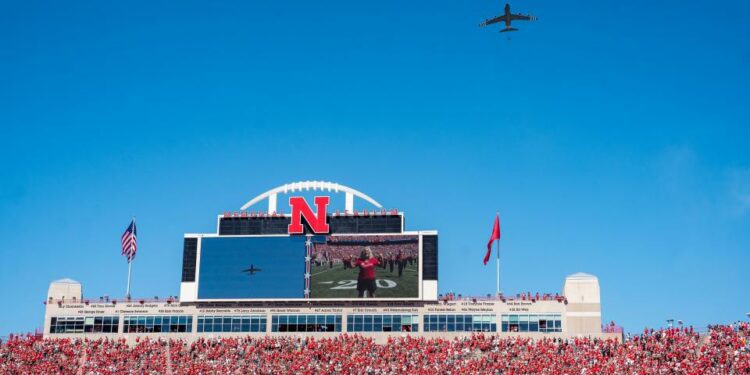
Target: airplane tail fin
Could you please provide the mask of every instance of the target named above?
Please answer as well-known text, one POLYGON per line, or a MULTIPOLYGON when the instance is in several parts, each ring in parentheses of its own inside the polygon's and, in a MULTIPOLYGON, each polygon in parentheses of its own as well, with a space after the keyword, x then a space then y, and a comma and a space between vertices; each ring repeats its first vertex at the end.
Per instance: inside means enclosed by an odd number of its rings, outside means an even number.
POLYGON ((518 31, 518 29, 517 28, 507 27, 504 29, 500 30, 500 32, 505 32, 518 31))

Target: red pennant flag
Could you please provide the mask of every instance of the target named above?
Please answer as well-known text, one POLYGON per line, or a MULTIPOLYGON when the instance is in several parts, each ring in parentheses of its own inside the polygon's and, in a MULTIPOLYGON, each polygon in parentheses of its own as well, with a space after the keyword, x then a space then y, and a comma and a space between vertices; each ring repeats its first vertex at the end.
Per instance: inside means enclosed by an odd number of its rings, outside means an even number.
POLYGON ((495 240, 499 240, 501 236, 500 227, 499 215, 497 215, 494 224, 491 236, 487 245, 487 250, 486 254, 484 258, 484 264, 486 265, 489 260, 491 253, 491 246, 495 240))

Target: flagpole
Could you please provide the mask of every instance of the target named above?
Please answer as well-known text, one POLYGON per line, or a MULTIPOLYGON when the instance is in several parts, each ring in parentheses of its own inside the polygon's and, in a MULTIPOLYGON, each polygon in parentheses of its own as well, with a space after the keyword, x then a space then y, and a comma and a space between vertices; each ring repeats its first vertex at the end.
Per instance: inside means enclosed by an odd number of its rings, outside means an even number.
MULTIPOLYGON (((497 252, 496 259, 496 296, 500 296, 500 238, 498 238, 496 248, 496 254, 497 252)), ((497 215, 499 218, 499 212, 498 210, 497 215)))
POLYGON ((128 264, 128 277, 127 282, 126 299, 129 300, 130 300, 131 295, 130 294, 131 276, 132 264, 132 263, 129 259, 128 264))
MULTIPOLYGON (((131 284, 132 262, 132 256, 128 256, 128 276, 127 281, 126 300, 130 300, 131 296, 130 292, 131 284)), ((133 216, 132 220, 133 230, 135 231, 136 226, 135 225, 135 216, 133 216)))

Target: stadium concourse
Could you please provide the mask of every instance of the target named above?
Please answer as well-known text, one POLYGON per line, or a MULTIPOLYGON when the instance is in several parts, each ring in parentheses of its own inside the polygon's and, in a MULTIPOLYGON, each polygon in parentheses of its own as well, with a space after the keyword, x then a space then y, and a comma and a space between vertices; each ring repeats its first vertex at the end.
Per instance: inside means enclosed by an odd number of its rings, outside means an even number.
POLYGON ((270 374, 282 373, 303 374, 466 374, 750 374, 750 328, 746 322, 732 325, 710 327, 706 334, 700 335, 689 328, 675 328, 646 332, 623 342, 611 339, 574 338, 560 339, 501 338, 496 335, 479 334, 448 340, 440 338, 408 337, 390 338, 387 343, 377 344, 364 336, 344 334, 333 338, 298 337, 242 337, 202 339, 193 342, 163 338, 156 339, 144 338, 129 346, 124 339, 102 338, 92 340, 79 338, 45 339, 37 336, 13 337, 0 345, 0 374, 205 374, 210 373, 243 374, 247 373, 270 374))

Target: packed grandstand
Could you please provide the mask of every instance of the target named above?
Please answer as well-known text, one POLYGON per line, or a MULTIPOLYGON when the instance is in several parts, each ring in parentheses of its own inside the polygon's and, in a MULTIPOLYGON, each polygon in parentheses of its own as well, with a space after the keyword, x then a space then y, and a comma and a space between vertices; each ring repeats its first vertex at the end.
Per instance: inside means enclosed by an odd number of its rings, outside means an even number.
POLYGON ((674 328, 645 331, 624 341, 581 338, 554 339, 506 338, 481 334, 452 339, 413 337, 390 338, 387 343, 377 344, 370 338, 344 334, 334 338, 294 337, 241 337, 202 339, 189 343, 178 339, 143 339, 130 346, 124 339, 44 339, 38 336, 13 336, 0 345, 0 374, 207 374, 211 373, 242 374, 252 373, 265 374, 289 373, 298 374, 465 374, 469 373, 514 374, 750 374, 750 325, 740 322, 735 324, 710 327, 702 335, 689 328, 674 328))
MULTIPOLYGON (((603 324, 599 278, 581 272, 567 275, 559 292, 468 296, 452 293, 438 294, 438 236, 436 231, 406 231, 400 211, 379 214, 349 214, 329 216, 330 232, 299 236, 283 235, 292 219, 289 215, 262 216, 230 213, 219 217, 216 233, 185 233, 180 297, 141 299, 84 296, 81 283, 67 278, 51 282, 45 302, 44 327, 39 334, 6 337, 0 344, 0 374, 282 374, 459 374, 470 373, 513 374, 703 374, 750 374, 750 326, 746 323, 711 327, 700 332, 681 327, 647 331, 628 338, 615 323, 603 324)), ((322 183, 306 182, 291 185, 314 188, 322 183)), ((269 213, 274 212, 276 198, 269 200, 269 213)))

